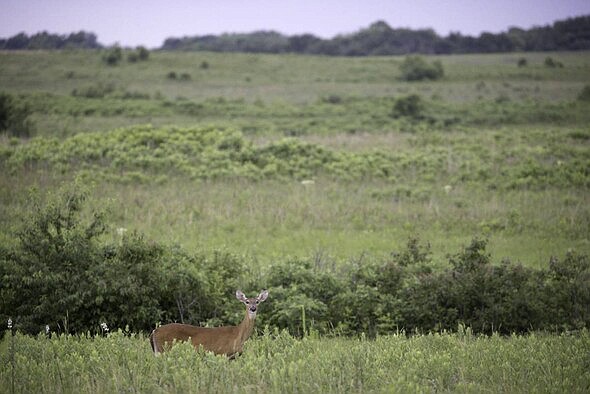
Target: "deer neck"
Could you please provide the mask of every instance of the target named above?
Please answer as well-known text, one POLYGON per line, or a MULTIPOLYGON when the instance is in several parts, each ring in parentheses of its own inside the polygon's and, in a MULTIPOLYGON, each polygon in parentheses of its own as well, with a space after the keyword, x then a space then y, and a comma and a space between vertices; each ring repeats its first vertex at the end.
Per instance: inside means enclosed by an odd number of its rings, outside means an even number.
POLYGON ((245 316, 238 327, 239 335, 241 342, 244 343, 251 335, 253 331, 255 324, 256 315, 252 316, 251 317, 247 310, 245 316))

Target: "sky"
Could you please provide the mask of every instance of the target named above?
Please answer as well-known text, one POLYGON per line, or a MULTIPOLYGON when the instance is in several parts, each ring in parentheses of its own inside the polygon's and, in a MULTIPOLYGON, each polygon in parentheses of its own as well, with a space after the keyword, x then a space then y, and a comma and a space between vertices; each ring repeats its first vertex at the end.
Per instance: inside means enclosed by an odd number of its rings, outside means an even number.
POLYGON ((339 34, 353 33, 378 20, 383 20, 394 28, 431 28, 441 36, 447 36, 451 31, 476 36, 483 32, 499 33, 513 26, 524 28, 547 25, 566 18, 590 14, 590 0, 344 0, 138 0, 0 0, 0 38, 7 38, 23 32, 30 35, 43 31, 56 34, 67 34, 82 30, 95 33, 102 45, 144 46, 154 48, 161 46, 166 38, 235 32, 243 33, 259 30, 274 30, 287 35, 310 33, 323 38, 331 38, 339 34))

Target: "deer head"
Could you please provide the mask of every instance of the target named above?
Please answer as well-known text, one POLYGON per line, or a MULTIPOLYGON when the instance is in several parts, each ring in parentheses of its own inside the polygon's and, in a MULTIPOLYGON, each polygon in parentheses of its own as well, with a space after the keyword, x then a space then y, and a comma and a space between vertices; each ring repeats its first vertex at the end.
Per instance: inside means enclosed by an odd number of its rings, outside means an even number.
POLYGON ((239 301, 244 303, 246 305, 248 317, 251 319, 255 319, 258 305, 262 302, 265 301, 268 296, 268 291, 266 290, 262 291, 257 297, 253 298, 247 298, 242 291, 238 290, 236 292, 236 297, 239 301))

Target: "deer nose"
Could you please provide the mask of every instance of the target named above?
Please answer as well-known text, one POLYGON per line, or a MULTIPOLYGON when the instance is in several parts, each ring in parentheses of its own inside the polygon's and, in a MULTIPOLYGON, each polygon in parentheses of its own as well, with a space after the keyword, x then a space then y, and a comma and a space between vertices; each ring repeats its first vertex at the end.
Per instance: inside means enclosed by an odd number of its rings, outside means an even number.
POLYGON ((249 306, 251 307, 249 308, 251 312, 256 312, 257 308, 256 305, 251 305, 253 306, 249 306))

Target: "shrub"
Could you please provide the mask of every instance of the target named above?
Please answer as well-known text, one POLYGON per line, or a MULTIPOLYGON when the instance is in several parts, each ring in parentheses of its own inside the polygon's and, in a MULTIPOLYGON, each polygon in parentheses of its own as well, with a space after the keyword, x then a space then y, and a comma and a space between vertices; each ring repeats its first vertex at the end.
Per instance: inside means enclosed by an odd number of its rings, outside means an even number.
POLYGON ((548 316, 553 328, 570 329, 579 329, 584 327, 588 327, 590 320, 590 260, 587 255, 583 255, 569 250, 564 259, 560 260, 555 257, 551 258, 549 269, 550 280, 546 296, 547 298, 546 302, 552 311, 548 316))
POLYGON ((114 46, 106 51, 103 55, 103 60, 106 64, 110 66, 114 66, 116 65, 122 60, 123 56, 122 49, 118 46, 114 46))
POLYGON ((33 125, 29 117, 32 111, 31 111, 29 106, 10 94, 0 93, 0 133, 5 132, 10 136, 19 137, 30 137, 33 131, 33 125))
POLYGON ((63 329, 82 330, 87 327, 79 315, 84 314, 87 305, 92 303, 91 297, 92 291, 89 281, 91 270, 95 267, 100 255, 96 240, 104 231, 103 214, 96 212, 88 222, 81 221, 79 214, 87 194, 71 189, 63 192, 60 197, 49 201, 46 205, 42 205, 37 197, 33 200, 30 216, 26 218, 22 227, 18 232, 18 246, 11 251, 3 262, 3 283, 1 297, 4 301, 3 310, 14 315, 23 332, 38 333, 47 324, 58 325, 63 329))
POLYGON ((420 241, 418 237, 409 237, 405 250, 400 252, 393 252, 392 256, 395 262, 401 266, 404 267, 421 264, 426 264, 430 263, 431 259, 431 255, 430 244, 420 245, 420 241))
POLYGON ((322 98, 322 101, 329 104, 339 104, 343 102, 343 100, 341 96, 339 95, 333 94, 326 97, 322 98))
POLYGON ((418 119, 422 118, 423 112, 425 107, 424 102, 420 95, 412 94, 397 99, 393 107, 392 116, 396 118, 399 117, 409 117, 414 119, 418 119))
POLYGON ((137 53, 135 52, 130 52, 127 56, 127 58, 128 62, 133 63, 135 63, 139 61, 139 57, 137 53))
POLYGON ((436 80, 442 78, 444 74, 442 63, 439 61, 434 61, 429 64, 421 56, 407 56, 404 61, 400 65, 401 79, 407 81, 436 80))
POLYGON ((519 58, 518 62, 517 63, 518 67, 526 67, 528 64, 528 60, 525 58, 519 58))
POLYGON ((149 58, 149 52, 145 47, 141 46, 138 46, 135 51, 130 52, 127 56, 127 60, 132 63, 135 63, 139 61, 147 61, 149 58))
POLYGON ((243 310, 232 296, 238 287, 248 292, 268 287, 271 295, 259 317, 261 326, 284 328, 297 335, 306 335, 311 329, 326 333, 334 329, 343 334, 363 333, 373 336, 403 329, 409 332, 424 331, 456 330, 459 324, 471 327, 475 333, 504 333, 525 332, 531 329, 568 330, 590 327, 590 261, 586 255, 568 252, 564 259, 552 258, 548 270, 533 270, 506 260, 495 266, 486 250, 487 240, 475 238, 463 250, 449 257, 449 267, 436 270, 431 267, 430 247, 411 237, 403 249, 384 260, 359 259, 341 267, 335 272, 320 268, 311 260, 287 260, 276 264, 252 280, 244 257, 223 251, 190 254, 178 247, 170 247, 147 240, 140 234, 123 232, 115 242, 104 242, 107 228, 104 211, 83 208, 89 191, 75 183, 43 203, 37 195, 33 196, 14 246, 0 246, 0 319, 5 321, 11 316, 20 331, 36 334, 48 324, 53 331, 95 332, 100 322, 106 321, 113 327, 129 326, 132 331, 149 331, 155 323, 177 321, 194 324, 237 324, 243 317, 243 310))
POLYGON ((241 266, 234 261, 214 259, 211 266, 202 263, 198 268, 211 270, 211 275, 198 272, 185 254, 153 242, 148 242, 139 234, 122 235, 116 244, 101 244, 99 240, 106 230, 105 213, 101 211, 84 212, 83 208, 88 192, 73 184, 43 204, 34 197, 31 211, 18 234, 18 244, 12 249, 0 248, 0 275, 2 282, 0 289, 2 319, 12 316, 21 331, 33 334, 38 333, 48 324, 56 331, 76 332, 95 331, 101 321, 106 321, 116 327, 128 326, 135 330, 148 331, 158 321, 182 321, 186 318, 195 323, 214 317, 214 308, 219 306, 219 296, 215 297, 215 288, 225 293, 223 298, 227 298, 228 284, 233 288, 241 266))
POLYGON ((137 50, 137 54, 140 61, 146 61, 149 59, 150 53, 144 46, 140 46, 135 50, 137 50))
POLYGON ((554 60, 552 57, 546 57, 544 61, 544 65, 549 68, 563 68, 564 66, 562 62, 554 60))
POLYGON ((103 98, 108 95, 115 91, 115 85, 112 83, 103 83, 101 82, 96 84, 82 88, 78 89, 79 88, 73 89, 71 95, 75 97, 94 98, 103 98))
POLYGON ((590 102, 590 85, 585 85, 579 94, 577 98, 580 101, 590 102))
POLYGON ((272 295, 265 306, 265 312, 262 316, 263 324, 268 323, 276 327, 289 329, 293 333, 304 335, 303 314, 305 314, 308 323, 307 328, 311 325, 316 329, 326 331, 329 327, 327 323, 331 320, 329 307, 334 297, 342 291, 342 284, 332 275, 313 268, 309 261, 293 260, 271 267, 266 282, 271 291, 272 295))

